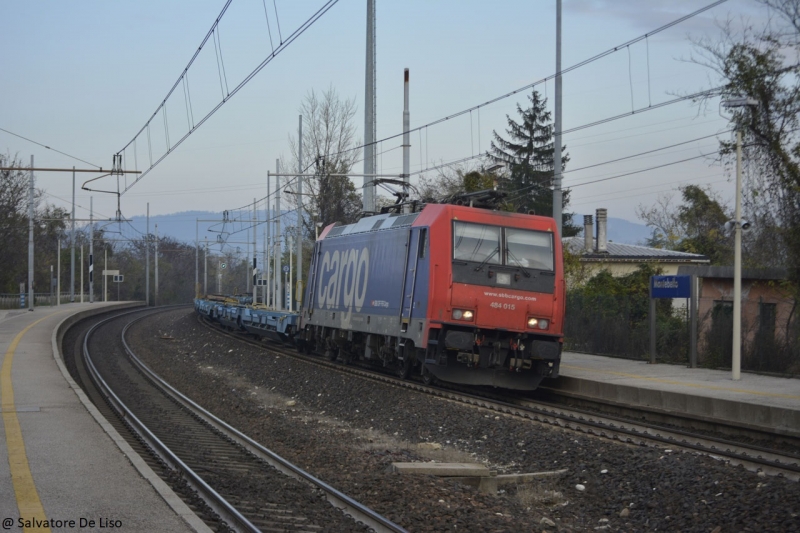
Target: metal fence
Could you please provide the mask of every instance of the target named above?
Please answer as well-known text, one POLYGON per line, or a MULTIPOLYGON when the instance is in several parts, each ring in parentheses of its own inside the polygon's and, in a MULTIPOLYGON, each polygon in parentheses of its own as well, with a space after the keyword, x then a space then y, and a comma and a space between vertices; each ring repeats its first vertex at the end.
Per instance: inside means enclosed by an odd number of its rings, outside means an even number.
MULTIPOLYGON (((640 360, 649 360, 650 332, 648 299, 612 296, 588 296, 581 294, 570 294, 567 298, 567 310, 565 326, 565 350, 575 351, 640 360)), ((689 362, 689 325, 684 308, 672 309, 669 305, 671 300, 664 300, 665 304, 657 305, 656 344, 659 362, 689 362)))
MULTIPOLYGON (((649 300, 640 296, 590 296, 574 293, 567 296, 564 350, 640 360, 650 360, 649 300)), ((750 321, 742 320, 742 370, 787 374, 800 374, 800 321, 795 317, 784 325, 760 316, 750 321)), ((718 306, 698 318, 698 364, 704 367, 730 369, 732 357, 732 307, 718 306)), ((683 307, 672 307, 672 300, 659 300, 657 305, 656 340, 657 361, 665 363, 688 364, 690 347, 690 326, 687 310, 683 307)))

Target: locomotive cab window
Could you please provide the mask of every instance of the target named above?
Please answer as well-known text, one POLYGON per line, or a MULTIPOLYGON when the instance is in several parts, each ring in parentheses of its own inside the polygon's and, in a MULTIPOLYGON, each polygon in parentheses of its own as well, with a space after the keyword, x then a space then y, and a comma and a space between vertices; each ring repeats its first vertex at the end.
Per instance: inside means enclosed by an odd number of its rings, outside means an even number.
POLYGON ((505 228, 506 244, 506 265, 550 271, 554 271, 554 255, 552 233, 509 228, 505 228))
POLYGON ((458 260, 492 264, 500 264, 502 260, 501 248, 501 227, 461 222, 456 221, 454 224, 453 259, 458 260))
POLYGON ((453 227, 453 259, 486 264, 526 268, 548 271, 554 271, 554 247, 552 233, 546 232, 477 224, 455 221, 453 227))

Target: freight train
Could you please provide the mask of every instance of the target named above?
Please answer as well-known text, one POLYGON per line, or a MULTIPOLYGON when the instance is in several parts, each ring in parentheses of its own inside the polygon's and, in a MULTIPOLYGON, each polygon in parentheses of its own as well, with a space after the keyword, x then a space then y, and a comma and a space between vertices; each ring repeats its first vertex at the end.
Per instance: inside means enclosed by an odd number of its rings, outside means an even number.
POLYGON ((417 207, 413 213, 387 213, 366 217, 351 225, 332 224, 324 229, 315 244, 301 312, 297 315, 255 309, 246 305, 198 300, 197 311, 215 318, 225 326, 282 341, 293 341, 299 350, 323 355, 333 360, 369 362, 406 377, 417 373, 426 384, 437 380, 458 384, 533 391, 545 377, 558 377, 563 340, 565 289, 561 243, 553 218, 459 205, 429 203, 417 207))

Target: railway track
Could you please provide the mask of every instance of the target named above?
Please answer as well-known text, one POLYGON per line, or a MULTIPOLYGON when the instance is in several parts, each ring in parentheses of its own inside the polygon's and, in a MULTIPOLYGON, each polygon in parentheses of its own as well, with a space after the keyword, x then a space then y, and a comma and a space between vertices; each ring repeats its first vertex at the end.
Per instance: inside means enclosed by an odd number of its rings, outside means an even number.
POLYGON ((278 346, 273 344, 267 345, 238 332, 228 332, 202 318, 198 315, 197 319, 208 328, 242 342, 268 349, 273 352, 307 361, 316 365, 432 395, 469 405, 551 426, 608 439, 632 445, 657 446, 670 451, 681 449, 706 455, 733 465, 740 465, 761 475, 782 476, 795 481, 800 481, 800 454, 764 446, 755 445, 727 438, 712 435, 708 432, 699 432, 666 425, 655 424, 635 418, 602 414, 602 404, 598 403, 596 409, 574 409, 505 393, 489 392, 479 394, 441 387, 432 387, 415 380, 401 380, 393 376, 356 366, 330 362, 321 357, 301 354, 292 348, 278 346))
POLYGON ((131 324, 163 309, 155 311, 133 311, 102 320, 90 328, 83 337, 81 361, 77 370, 85 384, 90 378, 116 415, 117 422, 133 432, 132 438, 140 454, 145 450, 153 454, 148 462, 158 465, 171 485, 175 485, 210 527, 217 530, 252 531, 318 531, 325 529, 400 531, 404 529, 280 457, 209 413, 164 382, 137 358, 125 335, 131 324))

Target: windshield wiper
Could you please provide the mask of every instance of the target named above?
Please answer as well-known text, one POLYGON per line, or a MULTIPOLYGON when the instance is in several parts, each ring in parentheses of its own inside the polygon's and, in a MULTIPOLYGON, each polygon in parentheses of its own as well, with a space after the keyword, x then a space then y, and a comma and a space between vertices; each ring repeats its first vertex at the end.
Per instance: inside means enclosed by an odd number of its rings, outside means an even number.
POLYGON ((517 266, 526 278, 530 278, 531 276, 530 272, 524 268, 521 264, 520 260, 516 257, 510 249, 510 246, 507 251, 508 255, 517 263, 516 267, 517 266))
POLYGON ((481 271, 486 264, 498 253, 500 249, 499 245, 473 270, 477 271, 481 271))

